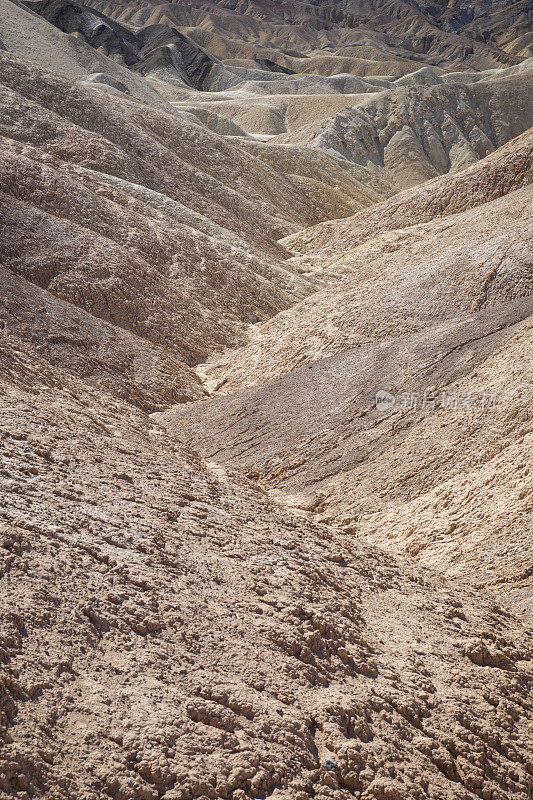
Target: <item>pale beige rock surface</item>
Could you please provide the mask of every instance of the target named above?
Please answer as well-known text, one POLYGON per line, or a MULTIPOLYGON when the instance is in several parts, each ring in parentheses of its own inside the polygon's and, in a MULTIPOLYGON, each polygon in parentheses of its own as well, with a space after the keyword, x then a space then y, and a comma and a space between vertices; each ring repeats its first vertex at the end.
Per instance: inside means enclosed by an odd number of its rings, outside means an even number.
POLYGON ((201 0, 160 4, 94 0, 90 7, 66 0, 0 1, 0 800, 530 800, 533 790, 532 391, 531 131, 509 141, 527 125, 528 35, 523 3, 419 4, 417 9, 399 0, 296 2, 201 0), (306 131, 342 109, 360 145, 360 105, 372 110, 374 130, 357 157, 308 145, 306 131), (418 126, 417 108, 434 129, 449 162, 439 164, 418 126), (396 189, 432 176, 448 173, 395 195, 396 189), (389 403, 376 408, 377 391, 390 392, 389 403))
POLYGON ((463 169, 527 130, 533 123, 533 111, 530 99, 533 86, 533 67, 510 75, 499 75, 470 84, 452 83, 430 86, 400 86, 360 98, 349 108, 342 110, 331 119, 308 125, 291 134, 280 137, 279 141, 313 146, 338 154, 361 165, 384 171, 399 189, 408 188, 442 174, 463 169), (514 114, 507 113, 511 102, 514 114))
POLYGON ((301 269, 319 277, 325 288, 252 331, 248 345, 198 369, 211 390, 222 397, 165 411, 160 418, 208 458, 236 467, 258 480, 280 500, 362 537, 412 556, 451 575, 467 576, 477 585, 489 586, 516 610, 533 618, 531 484, 531 327, 533 275, 532 191, 530 184, 531 137, 529 133, 464 173, 438 180, 344 220, 304 232, 292 240, 308 253, 295 259, 301 269), (379 390, 394 394, 396 405, 383 414, 375 406, 379 390), (505 165, 508 194, 491 200, 505 188, 505 181, 495 183, 495 174, 505 165), (397 219, 414 222, 416 217, 431 220, 394 230, 397 219), (445 202, 453 193, 455 209, 445 202))
POLYGON ((82 309, 60 299, 0 266, 0 324, 6 332, 24 341, 31 342, 43 359, 66 369, 89 383, 125 399, 148 412, 165 409, 171 403, 200 399, 204 394, 203 387, 193 370, 171 354, 168 349, 151 343, 118 326, 104 321, 82 309))
POLYGON ((324 258, 336 253, 343 253, 384 232, 413 225, 460 212, 497 198, 515 189, 533 183, 533 132, 529 130, 478 163, 457 173, 429 182, 425 185, 399 193, 385 204, 377 205, 366 213, 338 223, 325 223, 286 239, 285 244, 293 250, 311 255, 315 250, 324 258))
POLYGON ((0 788, 6 796, 98 799, 106 796, 136 800, 273 796, 291 798, 476 798, 490 793, 493 798, 525 800, 531 790, 531 637, 515 619, 476 591, 357 543, 354 538, 290 515, 244 481, 202 461, 135 408, 90 389, 43 360, 14 337, 0 335, 0 389, 3 395, 1 492, 5 502, 0 512, 2 580, 2 694, 0 788))
POLYGON ((250 344, 202 368, 212 387, 218 384, 224 393, 275 376, 305 362, 353 346, 420 329, 425 324, 481 309, 485 305, 530 293, 531 183, 533 176, 533 132, 528 132, 481 162, 458 174, 444 177, 398 195, 346 219, 325 223, 285 239, 283 243, 304 255, 294 257, 293 264, 301 273, 318 277, 326 286, 299 306, 297 315, 292 309, 250 332, 250 344), (485 281, 493 269, 499 269, 509 288, 493 281, 494 299, 485 294, 485 281), (504 268, 501 256, 510 247, 509 260, 523 278, 504 268))

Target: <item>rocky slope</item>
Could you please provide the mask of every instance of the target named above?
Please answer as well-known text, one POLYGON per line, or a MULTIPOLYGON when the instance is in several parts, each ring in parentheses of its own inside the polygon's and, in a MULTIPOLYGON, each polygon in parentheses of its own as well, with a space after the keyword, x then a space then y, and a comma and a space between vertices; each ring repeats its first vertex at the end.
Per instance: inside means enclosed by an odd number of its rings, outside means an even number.
POLYGON ((191 3, 172 2, 164 5, 98 0, 91 0, 92 7, 129 25, 139 27, 157 23, 164 23, 186 28, 190 37, 201 36, 200 43, 213 52, 218 41, 222 58, 227 53, 228 41, 233 45, 232 57, 263 59, 276 63, 281 60, 281 65, 296 72, 312 71, 327 74, 357 71, 370 60, 387 60, 391 63, 405 61, 424 62, 438 66, 453 64, 481 69, 513 63, 513 57, 498 48, 464 35, 447 32, 413 6, 400 0, 371 0, 361 3, 350 0, 340 3, 331 1, 315 4, 295 1, 278 4, 247 0, 231 4, 214 0, 201 0, 191 3), (350 69, 338 68, 337 59, 354 57, 350 69), (305 66, 301 59, 318 59, 305 66), (322 55, 322 70, 316 68, 322 55), (205 39, 205 31, 216 34, 205 39), (346 48, 353 48, 353 52, 346 52, 346 48))
POLYGON ((527 44, 513 4, 500 4, 492 29, 492 10, 475 3, 473 20, 458 6, 410 6, 400 0, 323 3, 194 0, 186 4, 0 0, 0 800, 313 800, 529 800, 533 792, 533 566, 531 559, 532 186, 533 130, 525 133, 530 66, 519 53, 527 44), (308 133, 344 112, 362 157, 316 146, 308 133), (395 145, 400 119, 421 141, 416 154, 395 145), (417 118, 422 110, 448 161, 438 163, 417 118), (361 107, 375 129, 362 147, 361 107), (477 19, 484 32, 474 40, 467 30, 477 19), (510 21, 506 43, 499 39, 504 18, 510 21))
MULTIPOLYGON (((169 106, 146 113, 136 100, 72 85, 0 52, 0 96, 4 114, 2 122, 2 235, 0 251, 3 266, 55 296, 135 336, 139 348, 144 342, 167 348, 169 357, 190 365, 206 358, 215 348, 240 341, 247 324, 269 317, 314 290, 310 282, 285 267, 287 252, 275 239, 307 222, 331 214, 347 214, 390 191, 384 182, 373 181, 374 189, 363 185, 365 170, 338 169, 328 176, 328 158, 322 159, 323 183, 317 173, 313 184, 309 184, 307 159, 296 151, 293 176, 230 144, 169 106), (343 185, 333 191, 338 175, 344 175, 343 185)), ((183 398, 197 395, 197 378, 183 367, 174 373, 183 398)), ((34 305, 26 293, 19 300, 34 305)))
MULTIPOLYGON (((440 314, 450 316, 457 310, 479 310, 488 299, 482 292, 482 281, 472 279, 465 267, 484 269, 484 258, 468 245, 476 234, 484 242, 497 241, 501 233, 529 240, 527 230, 530 193, 533 180, 533 131, 528 131, 483 160, 456 174, 443 176, 398 194, 351 217, 321 224, 286 238, 283 243, 296 254, 290 263, 297 272, 315 277, 327 285, 301 305, 296 319, 292 309, 250 332, 250 341, 247 346, 218 359, 203 370, 212 388, 225 393, 274 377, 312 359, 335 352, 346 343, 345 335, 356 333, 349 326, 360 320, 368 337, 382 325, 386 334, 393 332, 394 318, 389 314, 376 319, 371 310, 379 285, 376 280, 383 281, 382 300, 397 307, 397 298, 401 297, 413 326, 413 314, 429 321, 440 314), (349 315, 345 306, 337 307, 328 329, 320 336, 317 311, 329 297, 336 304, 335 293, 349 289, 359 293, 354 309, 357 316, 349 315), (417 253, 421 264, 441 278, 432 285, 409 281, 419 268, 406 266, 417 253), (462 297, 449 285, 450 265, 446 253, 455 259, 458 251, 469 254, 455 260, 456 278, 468 287, 462 297), (446 257, 442 262, 427 260, 427 254, 440 252, 446 257), (281 332, 294 324, 295 337, 282 338, 281 332), (388 276, 382 271, 387 258, 393 266, 388 276), (365 325, 361 304, 367 303, 368 317, 365 325), (374 263, 369 257, 374 250, 382 259, 374 263), (374 287, 371 295, 365 290, 364 280, 374 287), (406 276, 405 284, 398 282, 398 273, 406 276)), ((530 275, 526 259, 524 275, 530 275)), ((518 288, 510 279, 510 291, 518 288)))
POLYGON ((0 389, 3 395, 1 492, 5 502, 0 512, 2 585, 2 693, 0 785, 5 797, 178 799, 208 797, 355 798, 494 798, 524 800, 531 793, 531 638, 509 614, 471 589, 356 543, 354 538, 298 518, 269 501, 248 483, 204 462, 133 407, 96 392, 48 363, 16 338, 0 334, 0 389))
POLYGON ((253 329, 250 344, 201 369, 212 389, 228 396, 173 409, 159 417, 207 457, 238 468, 270 488, 279 499, 357 535, 414 556, 453 575, 468 575, 477 585, 493 584, 517 610, 533 613, 531 582, 531 487, 528 453, 531 446, 529 360, 531 352, 532 289, 531 168, 531 132, 463 173, 431 182, 343 221, 316 228, 290 240, 309 251, 295 260, 300 269, 319 276, 326 286, 296 307, 253 329), (376 408, 377 393, 388 392, 393 405, 376 408), (489 511, 481 500, 491 486, 489 511), (508 182, 495 183, 494 176, 505 172, 508 182), (411 227, 398 228, 398 219, 411 227), (453 194, 455 206, 446 204, 453 194))
POLYGON ((488 77, 470 84, 441 82, 438 76, 434 82, 438 85, 422 86, 400 86, 361 99, 332 118, 298 130, 295 135, 280 138, 280 142, 295 142, 320 148, 330 153, 336 153, 363 166, 384 170, 399 188, 407 188, 449 171, 456 171, 480 159, 533 125, 533 111, 530 99, 533 88, 533 61, 527 69, 488 77), (512 118, 507 113, 511 97, 513 106, 512 118))
MULTIPOLYGON (((430 57, 429 32, 423 34, 428 53, 415 56, 416 40, 408 36, 410 51, 395 52, 393 60, 387 46, 370 48, 366 39, 359 54, 354 56, 355 43, 345 38, 348 31, 359 31, 362 13, 376 21, 378 8, 329 8, 327 4, 318 9, 297 3, 283 5, 274 12, 272 4, 260 9, 249 3, 231 10, 211 4, 185 9, 178 4, 168 4, 162 17, 150 6, 133 9, 128 5, 101 6, 107 12, 65 0, 33 0, 26 4, 34 13, 120 65, 120 69, 147 76, 151 87, 182 111, 194 114, 196 119, 218 134, 240 138, 281 136, 279 143, 316 147, 335 156, 341 156, 377 172, 382 180, 400 190, 475 162, 531 126, 532 63, 500 53, 493 58, 469 60, 465 51, 457 50, 459 37, 431 25, 432 35, 456 41, 448 54, 441 59, 430 57), (255 32, 263 46, 270 33, 280 47, 279 38, 288 37, 284 44, 294 46, 289 33, 296 24, 309 34, 309 23, 339 32, 338 50, 307 40, 303 46, 304 58, 250 50, 255 17, 260 12, 262 34, 255 32), (233 46, 221 46, 219 39, 232 19, 233 46), (112 17, 138 24, 136 32, 112 17), (201 35, 196 37, 190 14, 194 15, 201 35), (508 115, 510 97, 513 105, 513 116, 508 115)), ((422 13, 403 3, 389 3, 386 11, 411 29, 428 27, 431 8, 422 13)), ((116 93, 127 88, 112 71, 86 75, 83 84, 116 93)), ((403 41, 397 30, 392 37, 395 42, 403 41)))
POLYGON ((529 56, 533 55, 531 44, 531 8, 527 2, 520 1, 502 4, 498 2, 478 3, 465 3, 460 0, 455 0, 450 3, 417 3, 417 7, 442 29, 461 33, 479 41, 489 42, 509 52, 529 56))

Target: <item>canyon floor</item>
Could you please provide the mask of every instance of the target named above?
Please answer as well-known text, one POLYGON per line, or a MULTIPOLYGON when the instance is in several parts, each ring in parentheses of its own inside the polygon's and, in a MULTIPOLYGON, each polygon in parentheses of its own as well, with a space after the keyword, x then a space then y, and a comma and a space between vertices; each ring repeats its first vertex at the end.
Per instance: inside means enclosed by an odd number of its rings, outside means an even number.
POLYGON ((0 800, 249 800, 530 800, 533 793, 533 35, 528 2, 407 3, 402 0, 137 2, 126 0, 0 0, 0 800))

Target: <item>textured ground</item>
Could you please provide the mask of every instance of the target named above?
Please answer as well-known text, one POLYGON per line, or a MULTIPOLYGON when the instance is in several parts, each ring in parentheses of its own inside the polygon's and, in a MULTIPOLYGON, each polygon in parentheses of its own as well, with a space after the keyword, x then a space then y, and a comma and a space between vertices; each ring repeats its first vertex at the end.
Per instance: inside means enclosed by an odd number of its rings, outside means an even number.
POLYGON ((481 309, 487 302, 482 275, 492 272, 485 258, 496 259, 501 237, 515 243, 525 284, 509 274, 508 293, 496 284, 496 300, 508 300, 521 293, 528 294, 530 275, 528 259, 531 187, 533 176, 533 131, 529 131, 482 161, 454 175, 445 176, 399 194, 346 219, 321 224, 284 239, 284 244, 298 254, 291 260, 294 270, 322 281, 325 286, 299 307, 297 316, 292 309, 261 326, 251 328, 249 345, 204 367, 211 384, 226 393, 238 387, 252 385, 285 372, 309 360, 336 352, 348 343, 359 343, 418 328, 421 324, 481 309), (376 318, 377 292, 390 309, 376 318), (338 305, 339 296, 353 297, 352 308, 344 302, 338 305), (471 246, 475 236, 489 253, 471 246), (441 258, 428 260, 428 252, 434 256, 440 251, 441 258), (327 312, 329 325, 320 330, 327 312), (459 294, 455 288, 463 283, 464 289, 459 294), (523 238, 525 251, 519 246, 523 238))
MULTIPOLYGON (((365 170, 337 169, 344 177, 344 185, 336 191, 319 179, 307 187, 305 177, 290 177, 173 111, 152 111, 149 120, 136 103, 70 85, 0 53, 0 101, 4 110, 1 197, 3 233, 0 248, 3 265, 49 292, 156 345, 167 344, 174 355, 189 364, 203 358, 218 346, 238 341, 245 324, 266 318, 313 290, 308 281, 285 268, 286 251, 274 241, 305 222, 332 213, 348 213, 379 198, 380 194, 360 184, 365 170)), ((305 158, 297 154, 296 172, 310 173, 305 158)), ((373 182, 383 197, 384 183, 373 182)))
POLYGON ((295 259, 300 269, 320 278, 325 286, 303 302, 251 331, 249 344, 200 369, 211 390, 225 397, 174 408, 159 417, 207 457, 238 468, 267 486, 279 499, 360 536, 485 586, 493 585, 501 598, 533 619, 531 437, 531 328, 533 276, 531 171, 532 135, 527 134, 468 170, 403 194, 348 219, 318 227, 290 239, 307 253, 295 259), (397 403, 382 414, 374 402, 380 389, 393 395, 397 403), (494 183, 494 175, 505 173, 508 183, 494 183), (412 226, 397 229, 398 219, 412 226))
POLYGON ((0 786, 5 797, 178 799, 231 797, 423 799, 526 798, 531 792, 531 637, 509 614, 476 591, 357 543, 354 538, 298 518, 267 500, 250 485, 201 460, 137 410, 85 387, 81 382, 52 367, 15 338, 1 334, 0 389, 3 398, 1 463, 2 675, 0 786))
POLYGON ((529 800, 533 795, 532 333, 532 164, 530 29, 525 3, 407 4, 399 0, 296 2, 197 0, 185 4, 96 0, 83 6, 67 0, 0 1, 0 800, 529 800))
MULTIPOLYGON (((327 3, 318 8, 294 1, 277 7, 246 2, 230 9, 218 3, 140 5, 126 3, 77 5, 69 0, 33 0, 26 4, 33 13, 18 10, 8 15, 7 36, 9 49, 26 58, 30 38, 37 38, 44 19, 59 29, 53 38, 46 32, 47 47, 30 56, 41 67, 75 75, 83 85, 115 96, 126 93, 147 101, 152 99, 137 86, 144 85, 170 102, 218 134, 231 137, 280 137, 279 143, 309 146, 367 167, 398 190, 469 165, 533 125, 530 99, 533 65, 523 57, 516 57, 483 42, 483 37, 466 38, 456 23, 458 18, 426 8, 423 14, 399 0, 380 0, 362 7, 348 2, 342 10, 327 3), (53 48, 64 34, 79 47, 78 63, 67 67, 63 55, 54 61, 53 48), (91 51, 101 59, 85 76, 79 74, 91 51), (392 18, 388 26, 384 24, 384 14, 392 18), (136 77, 122 80, 126 72, 136 77), (507 113, 511 101, 514 115, 507 113)), ((508 23, 521 11, 508 4, 502 10, 508 23)), ((477 23, 482 24, 485 7, 475 8, 477 23)), ((338 205, 337 217, 347 208, 338 205)))
POLYGON ((330 119, 303 126, 293 134, 280 137, 279 142, 293 142, 320 148, 329 153, 336 153, 363 166, 384 170, 398 188, 407 188, 449 171, 457 171, 480 159, 533 125, 533 111, 530 99, 533 86, 533 63, 527 62, 522 70, 491 76, 470 84, 450 82, 434 85, 400 85, 382 92, 365 95, 330 119), (510 97, 514 111, 511 119, 507 113, 510 97))

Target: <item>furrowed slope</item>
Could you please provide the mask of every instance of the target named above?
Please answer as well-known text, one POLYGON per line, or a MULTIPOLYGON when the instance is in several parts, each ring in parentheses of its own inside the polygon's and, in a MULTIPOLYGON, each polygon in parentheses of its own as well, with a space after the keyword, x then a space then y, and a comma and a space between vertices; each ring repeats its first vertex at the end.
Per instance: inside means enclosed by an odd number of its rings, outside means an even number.
POLYGON ((504 800, 525 800, 531 791, 528 757, 531 738, 531 640, 512 616, 471 590, 356 543, 354 538, 292 516, 245 482, 201 460, 136 409, 92 390, 50 365, 19 340, 0 334, 0 383, 2 402, 1 540, 2 698, 0 780, 3 793, 45 798, 100 797, 180 800, 204 797, 257 797, 275 792, 280 798, 382 798, 472 800, 487 795, 504 800))
POLYGON ((430 86, 401 86, 358 100, 353 107, 342 110, 331 119, 313 124, 281 137, 279 141, 321 148, 330 153, 336 153, 363 166, 384 170, 400 189, 409 187, 450 171, 457 171, 482 158, 533 126, 533 111, 530 100, 533 83, 533 68, 525 69, 514 74, 492 77, 469 84, 452 83, 430 86))
POLYGON ((46 71, 51 72, 69 81, 82 81, 91 75, 104 74, 111 83, 120 86, 122 91, 156 108, 166 107, 160 95, 138 75, 100 50, 95 49, 81 39, 62 32, 35 13, 16 0, 0 0, 0 51, 5 50, 22 59, 26 62, 46 71))
POLYGON ((444 178, 386 202, 339 223, 337 239, 317 230, 316 250, 299 259, 300 267, 323 277, 325 288, 252 332, 250 345, 200 369, 225 396, 171 410, 157 417, 210 458, 240 469, 266 486, 280 500, 396 551, 407 553, 452 575, 463 575, 479 585, 491 585, 518 610, 533 613, 531 582, 531 476, 528 455, 531 433, 529 408, 532 401, 530 375, 533 262, 531 219, 532 188, 523 183, 530 179, 531 136, 524 136, 486 161, 452 178, 444 178), (494 178, 499 169, 512 185, 508 167, 515 162, 515 189, 493 200, 506 186, 494 178), (434 219, 395 230, 394 212, 402 219, 434 219), (446 207, 445 198, 455 185, 455 209, 446 207), (381 230, 371 222, 390 213, 381 230), (375 405, 379 392, 384 393, 385 407, 375 405), (482 497, 490 497, 485 510, 482 497))
POLYGON ((466 5, 460 0, 450 3, 432 4, 428 6, 418 5, 436 21, 438 25, 446 30, 459 31, 475 40, 489 42, 511 53, 527 56, 533 55, 531 44, 532 9, 528 3, 523 0, 504 4, 496 3, 478 4, 474 7, 466 5))
MULTIPOLYGON (((318 206, 294 183, 265 164, 173 111, 150 110, 136 101, 78 87, 28 65, 6 53, 0 53, 0 102, 3 110, 0 203, 2 209, 0 251, 1 265, 65 302, 135 335, 137 348, 143 341, 167 349, 170 362, 176 358, 190 365, 221 345, 240 340, 245 324, 267 318, 311 291, 313 286, 283 265, 287 252, 274 241, 284 231, 294 229, 318 213, 318 206)), ((185 368, 174 372, 187 398, 197 397, 197 379, 185 368)), ((20 299, 30 317, 39 298, 23 290, 20 299)), ((146 358, 156 352, 147 345, 146 358)), ((95 324, 104 337, 106 328, 95 324)))
MULTIPOLYGON (((0 0, 0 797, 32 800, 529 800, 533 794, 533 642, 531 424, 533 328, 532 135, 525 134, 470 168, 390 197, 403 180, 384 169, 371 135, 363 164, 340 153, 261 137, 263 123, 293 133, 349 105, 374 103, 377 137, 394 136, 391 109, 449 114, 455 99, 464 98, 461 142, 441 114, 439 132, 451 169, 482 156, 525 126, 529 66, 496 46, 503 16, 514 24, 513 6, 505 3, 479 40, 444 30, 458 7, 412 7, 399 0, 271 3, 264 0, 194 0, 190 3, 49 0, 0 0)), ((521 38, 518 22, 508 41, 515 52, 521 38)), ((426 177, 419 151, 417 181, 426 177)))
MULTIPOLYGON (((455 222, 450 224, 468 248, 468 238, 476 236, 478 224, 484 225, 484 237, 490 237, 495 230, 483 221, 492 201, 510 195, 503 205, 510 211, 502 225, 515 225, 513 192, 520 187, 525 190, 519 195, 521 212, 527 218, 530 185, 533 181, 533 131, 528 131, 483 160, 456 174, 444 176, 403 192, 345 219, 327 222, 286 238, 283 243, 297 254, 291 263, 299 272, 315 276, 332 287, 309 299, 302 308, 310 307, 309 322, 311 326, 323 297, 335 295, 337 282, 345 276, 346 284, 359 282, 359 276, 352 268, 352 264, 366 265, 369 248, 375 247, 377 253, 394 255, 403 242, 408 248, 410 235, 422 261, 426 252, 424 235, 436 235, 442 248, 455 248, 453 240, 447 241, 447 218, 457 216, 455 222), (463 213, 470 226, 461 228, 457 223, 463 213)), ((250 331, 250 343, 245 347, 228 353, 201 368, 213 387, 219 386, 218 390, 227 393, 281 374, 320 355, 333 352, 337 341, 326 331, 322 338, 324 344, 315 351, 315 340, 303 314, 296 319, 292 310, 250 331), (299 329, 289 336, 289 327, 293 321, 299 329), (284 329, 288 332, 281 348, 280 343, 284 329)), ((365 273, 379 278, 381 271, 378 266, 365 273)), ((497 213, 493 212, 491 217, 498 226, 497 213)), ((371 309, 373 298, 368 296, 366 301, 371 309)), ((342 319, 342 309, 337 309, 336 317, 342 319)), ((354 319, 347 315, 347 326, 354 319)), ((519 236, 524 236, 523 230, 518 227, 519 236)), ((388 325, 387 317, 379 324, 388 325)))
POLYGON ((481 161, 457 173, 437 178, 422 185, 402 192, 362 213, 345 219, 323 223, 285 239, 284 244, 294 251, 303 254, 311 263, 315 254, 322 259, 323 269, 330 256, 340 255, 385 232, 429 221, 437 217, 444 217, 462 212, 503 196, 516 189, 531 184, 533 180, 533 131, 529 130, 481 161))
POLYGON ((155 345, 114 324, 102 320, 77 306, 59 299, 51 293, 0 267, 0 326, 19 339, 33 344, 40 356, 51 363, 65 368, 88 383, 121 397, 147 411, 162 410, 172 403, 198 399, 204 395, 204 391, 194 371, 176 357, 165 347, 155 345))
MULTIPOLYGON (((91 6, 127 25, 141 27, 149 24, 162 23, 186 27, 190 36, 194 36, 194 29, 207 30, 232 40, 280 51, 285 56, 312 56, 314 51, 325 50, 331 62, 335 61, 335 49, 360 44, 377 47, 391 63, 395 57, 437 65, 459 65, 463 68, 483 69, 517 62, 513 57, 496 47, 460 34, 449 33, 438 27, 411 5, 395 0, 375 0, 368 2, 323 3, 316 5, 301 2, 271 3, 245 1, 229 5, 217 2, 173 3, 160 5, 92 0, 91 6)), ((243 50, 244 57, 249 57, 249 50, 243 50)), ((303 66, 294 71, 305 71, 303 66)))

